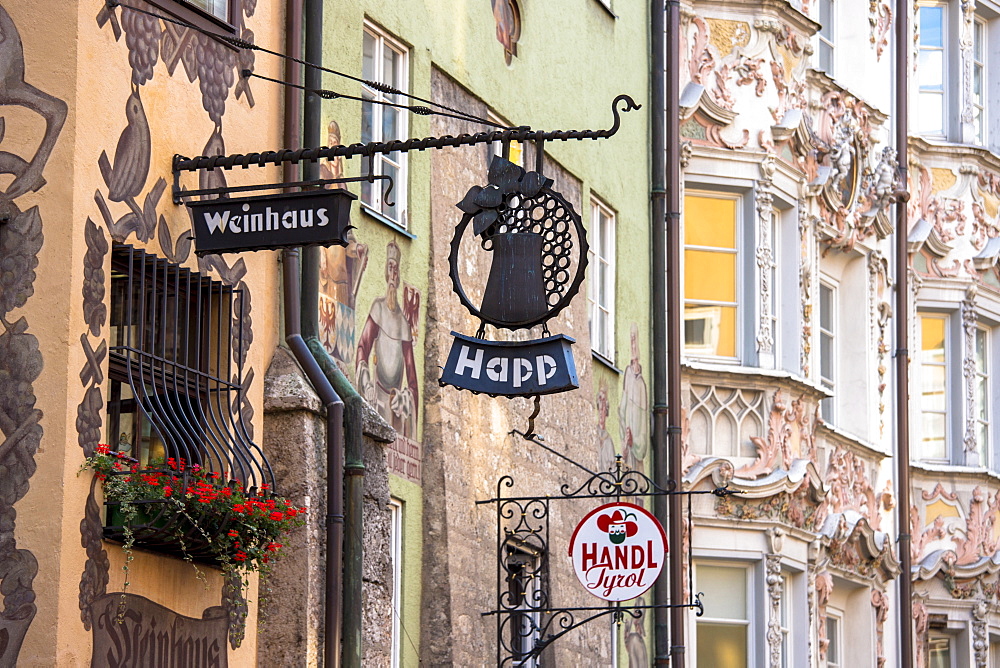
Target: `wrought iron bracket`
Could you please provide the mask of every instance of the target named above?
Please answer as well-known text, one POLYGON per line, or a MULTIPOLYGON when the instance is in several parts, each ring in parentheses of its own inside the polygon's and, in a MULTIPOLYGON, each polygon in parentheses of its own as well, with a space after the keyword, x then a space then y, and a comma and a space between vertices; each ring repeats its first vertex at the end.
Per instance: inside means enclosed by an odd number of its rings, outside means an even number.
MULTIPOLYGON (((343 184, 357 182, 369 182, 382 181, 387 184, 383 192, 383 199, 389 207, 395 204, 389 198, 394 186, 394 180, 389 175, 375 175, 371 173, 363 176, 334 179, 321 179, 265 184, 258 184, 201 189, 183 189, 180 184, 180 172, 174 170, 174 180, 172 197, 175 205, 181 205, 184 199, 205 196, 216 196, 223 197, 233 193, 273 190, 281 190, 291 188, 298 188, 302 189, 323 187, 328 185, 343 184)), ((175 160, 180 156, 175 156, 175 160)))
MULTIPOLYGON (((538 635, 530 650, 505 659, 501 659, 498 665, 522 666, 530 661, 537 659, 546 648, 561 637, 573 630, 602 617, 612 615, 615 622, 620 624, 626 615, 634 619, 641 619, 644 610, 681 608, 695 609, 698 617, 704 616, 704 607, 698 594, 693 602, 680 604, 641 605, 624 607, 619 603, 606 607, 586 607, 539 609, 533 611, 546 619, 531 630, 538 635), (581 613, 588 615, 580 620, 575 617, 581 613)), ((500 626, 509 626, 514 616, 524 614, 519 611, 509 611, 499 610, 480 613, 483 617, 495 615, 509 618, 499 620, 500 626)))
MULTIPOLYGON (((690 499, 697 495, 731 496, 739 492, 723 487, 707 490, 682 490, 672 479, 664 489, 642 473, 624 467, 622 455, 616 455, 612 470, 595 473, 544 443, 538 434, 511 431, 590 474, 580 485, 562 484, 557 495, 535 496, 503 496, 503 490, 514 486, 513 478, 505 475, 498 480, 495 498, 477 501, 476 505, 494 505, 496 509, 497 570, 496 579, 496 607, 480 615, 496 617, 496 666, 524 666, 537 659, 544 650, 565 634, 594 620, 611 615, 620 624, 625 615, 638 620, 646 610, 670 608, 692 608, 699 617, 705 613, 700 593, 695 593, 688 602, 656 605, 625 605, 621 602, 600 606, 555 607, 551 605, 546 588, 536 583, 544 582, 548 572, 546 561, 549 555, 549 513, 552 502, 589 499, 605 502, 670 495, 688 496, 688 522, 691 517, 690 499), (523 555, 512 565, 511 554, 523 555)), ((689 544, 686 558, 690 565, 691 556, 689 544)), ((694 592, 689 577, 688 590, 694 592)))
POLYGON ((221 168, 228 170, 237 167, 277 165, 343 157, 348 159, 359 156, 371 156, 377 153, 387 154, 395 152, 423 151, 429 148, 468 146, 495 142, 530 141, 605 139, 614 135, 620 127, 620 113, 642 108, 630 96, 621 94, 612 101, 613 126, 606 130, 573 130, 535 131, 526 126, 513 129, 454 136, 431 137, 326 147, 287 149, 257 153, 191 157, 176 156, 173 162, 173 172, 221 168))

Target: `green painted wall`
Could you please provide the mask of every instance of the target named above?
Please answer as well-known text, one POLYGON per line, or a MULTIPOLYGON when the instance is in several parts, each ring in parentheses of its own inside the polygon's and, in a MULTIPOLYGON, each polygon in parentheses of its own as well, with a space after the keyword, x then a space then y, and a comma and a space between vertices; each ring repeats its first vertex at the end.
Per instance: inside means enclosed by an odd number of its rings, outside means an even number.
MULTIPOLYGON (((409 92, 430 99, 432 67, 442 70, 506 121, 539 129, 603 129, 612 125, 611 101, 619 92, 631 95, 644 109, 625 115, 620 131, 611 141, 546 143, 546 153, 582 182, 582 216, 589 227, 591 194, 613 208, 617 221, 615 365, 623 371, 630 361, 630 327, 637 326, 644 374, 649 378, 649 294, 648 9, 645 3, 616 1, 617 18, 596 0, 520 1, 521 33, 510 65, 505 60, 490 0, 411 0, 392 2, 330 0, 324 20, 325 66, 360 76, 363 26, 366 18, 409 48, 409 92)), ((360 337, 370 305, 385 292, 384 270, 387 246, 392 240, 401 248, 400 279, 420 292, 421 301, 414 348, 418 379, 423 379, 426 364, 436 368, 444 360, 424 359, 424 330, 430 271, 447 272, 446 265, 431 267, 429 241, 431 221, 430 153, 413 152, 409 155, 408 202, 410 238, 354 207, 358 241, 368 247, 368 260, 355 303, 355 334, 360 337)), ((421 583, 423 488, 394 474, 391 481, 392 494, 404 503, 403 626, 403 666, 416 665, 418 657, 421 583)), ((593 393, 605 385, 608 398, 607 432, 621 453, 618 408, 624 374, 594 359, 593 393)), ((361 106, 357 101, 337 100, 324 102, 324 120, 339 123, 342 144, 360 142, 361 106)), ((329 74, 323 84, 333 90, 358 96, 361 85, 329 74)), ((410 114, 408 136, 429 136, 430 119, 410 114)), ((365 164, 356 158, 343 167, 348 176, 358 175, 365 164)), ((416 441, 422 439, 424 410, 420 407, 416 441)), ((596 410, 584 420, 597 420, 596 410)), ((455 299, 451 293, 434 298, 455 299)), ((586 300, 586 287, 577 299, 586 300)), ((421 385, 420 400, 426 395, 421 385)))

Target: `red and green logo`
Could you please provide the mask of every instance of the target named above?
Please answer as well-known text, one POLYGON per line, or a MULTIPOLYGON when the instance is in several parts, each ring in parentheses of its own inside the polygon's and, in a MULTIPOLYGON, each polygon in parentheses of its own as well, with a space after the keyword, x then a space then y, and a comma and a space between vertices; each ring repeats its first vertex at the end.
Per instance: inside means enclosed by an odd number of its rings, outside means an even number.
POLYGON ((600 531, 608 533, 610 541, 614 544, 621 544, 628 538, 634 536, 638 531, 638 524, 635 522, 636 516, 633 512, 624 512, 620 509, 616 509, 613 513, 600 515, 597 519, 597 525, 600 531))

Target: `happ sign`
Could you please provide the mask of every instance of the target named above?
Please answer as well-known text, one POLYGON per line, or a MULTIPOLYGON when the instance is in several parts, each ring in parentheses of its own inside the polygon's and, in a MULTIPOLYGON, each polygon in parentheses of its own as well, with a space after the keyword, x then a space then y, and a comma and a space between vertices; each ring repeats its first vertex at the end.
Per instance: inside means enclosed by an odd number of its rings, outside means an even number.
POLYGON ((599 598, 609 601, 626 601, 636 598, 651 588, 661 569, 668 549, 666 537, 661 524, 645 509, 632 503, 616 502, 597 508, 584 517, 577 526, 570 541, 569 552, 577 577, 588 591, 599 598))

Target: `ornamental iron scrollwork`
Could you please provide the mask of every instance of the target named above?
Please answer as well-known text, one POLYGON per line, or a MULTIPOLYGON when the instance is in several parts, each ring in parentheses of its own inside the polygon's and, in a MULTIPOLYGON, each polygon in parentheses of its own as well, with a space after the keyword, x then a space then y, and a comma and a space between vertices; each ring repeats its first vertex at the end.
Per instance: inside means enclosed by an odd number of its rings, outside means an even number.
MULTIPOLYGON (((559 456, 590 474, 581 484, 561 484, 559 496, 505 496, 514 486, 513 476, 505 475, 498 479, 495 498, 479 501, 476 505, 493 505, 496 510, 497 559, 495 608, 481 615, 496 617, 496 665, 516 667, 536 666, 541 654, 554 642, 569 632, 597 619, 608 616, 620 624, 625 618, 640 619, 645 611, 661 608, 692 608, 700 618, 704 611, 700 593, 695 593, 689 601, 681 603, 652 605, 611 602, 605 605, 558 607, 552 606, 548 592, 548 560, 550 553, 549 517, 552 503, 571 500, 622 501, 675 494, 728 496, 736 493, 726 488, 695 491, 678 491, 676 482, 671 480, 665 489, 642 473, 625 467, 621 456, 617 455, 611 471, 593 472, 563 455, 559 456)), ((537 435, 515 433, 548 450, 537 435)))

